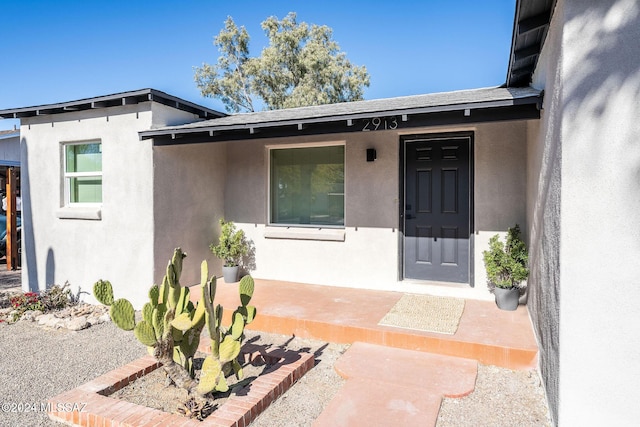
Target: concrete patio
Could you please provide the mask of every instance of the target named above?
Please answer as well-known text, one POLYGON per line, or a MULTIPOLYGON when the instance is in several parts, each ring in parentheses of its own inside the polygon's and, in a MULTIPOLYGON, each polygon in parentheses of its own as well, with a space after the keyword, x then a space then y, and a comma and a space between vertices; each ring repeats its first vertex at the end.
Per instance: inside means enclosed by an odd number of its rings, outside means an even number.
MULTIPOLYGON (((252 303, 258 310, 258 316, 248 327, 254 330, 353 344, 336 364, 335 369, 348 381, 316 421, 315 426, 435 425, 443 397, 462 397, 472 392, 475 384, 478 362, 513 369, 531 369, 536 368, 538 349, 526 306, 521 306, 513 312, 499 310, 493 302, 466 300, 465 308, 456 334, 448 335, 377 325, 401 297, 402 293, 365 290, 265 280, 257 280, 252 303)), ((219 280, 215 300, 225 308, 225 323, 230 321, 230 316, 239 301, 236 284, 228 284, 219 280)), ((192 299, 199 298, 200 288, 192 287, 192 299)))

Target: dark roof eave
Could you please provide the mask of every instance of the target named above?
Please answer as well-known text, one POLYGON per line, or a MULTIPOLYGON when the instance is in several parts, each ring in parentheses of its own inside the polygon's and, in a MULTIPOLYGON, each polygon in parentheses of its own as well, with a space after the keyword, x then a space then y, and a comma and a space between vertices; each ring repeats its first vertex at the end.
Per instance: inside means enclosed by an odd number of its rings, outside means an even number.
POLYGON ((0 110, 0 117, 4 118, 15 119, 55 114, 59 114, 94 109, 121 106, 135 104, 144 102, 153 101, 195 114, 201 118, 213 118, 226 116, 226 114, 216 111, 154 89, 143 89, 137 90, 60 103, 50 104, 28 107, 0 110))
POLYGON ((529 85, 547 35, 556 0, 516 0, 512 37, 505 87, 521 87, 529 85))
POLYGON ((342 114, 318 117, 298 118, 274 121, 251 122, 227 125, 218 125, 214 124, 203 126, 185 128, 177 127, 158 129, 139 132, 140 141, 157 137, 169 136, 173 138, 177 135, 183 135, 219 132, 245 131, 250 130, 249 138, 254 129, 294 126, 302 127, 307 124, 318 124, 381 117, 421 115, 435 113, 496 108, 527 104, 541 105, 541 93, 527 97, 483 102, 448 105, 394 109, 342 114))

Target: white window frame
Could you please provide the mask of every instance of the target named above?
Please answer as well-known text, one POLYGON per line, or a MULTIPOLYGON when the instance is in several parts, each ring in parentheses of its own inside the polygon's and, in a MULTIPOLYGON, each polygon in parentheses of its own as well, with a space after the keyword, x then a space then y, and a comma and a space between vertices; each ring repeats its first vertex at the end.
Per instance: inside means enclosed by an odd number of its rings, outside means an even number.
POLYGON ((309 236, 305 237, 296 237, 295 229, 308 229, 325 230, 324 234, 327 229, 340 230, 344 230, 346 225, 346 216, 347 196, 346 192, 347 184, 347 158, 346 141, 327 141, 325 142, 302 143, 288 144, 280 144, 266 145, 267 169, 267 207, 268 224, 265 236, 267 238, 288 238, 308 240, 344 240, 344 232, 340 233, 340 237, 336 238, 323 238, 318 236, 314 237, 309 236), (345 190, 343 195, 344 201, 344 225, 294 224, 275 223, 272 221, 271 188, 271 150, 305 148, 331 147, 332 146, 344 146, 344 180, 345 190), (285 236, 272 227, 285 228, 290 229, 293 234, 285 236))
POLYGON ((71 194, 70 186, 71 178, 84 177, 100 177, 101 182, 103 182, 103 170, 92 172, 67 172, 67 147, 75 145, 80 145, 99 144, 101 156, 102 156, 102 141, 98 139, 95 140, 88 140, 69 142, 64 142, 61 144, 62 148, 62 172, 64 195, 63 206, 69 208, 80 207, 98 207, 102 206, 104 193, 101 196, 102 201, 100 202, 93 203, 71 202, 70 192, 71 194))

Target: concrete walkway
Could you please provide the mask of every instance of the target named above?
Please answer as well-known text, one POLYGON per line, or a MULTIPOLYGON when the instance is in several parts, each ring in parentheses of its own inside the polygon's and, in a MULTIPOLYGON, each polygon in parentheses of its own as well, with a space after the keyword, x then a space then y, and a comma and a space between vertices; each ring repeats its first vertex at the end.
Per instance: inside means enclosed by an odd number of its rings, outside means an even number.
MULTIPOLYGON (((499 310, 493 302, 467 300, 457 333, 448 335, 377 325, 401 297, 402 293, 355 289, 264 280, 256 280, 256 288, 252 301, 259 311, 256 320, 247 327, 255 330, 353 344, 336 363, 335 370, 348 380, 315 422, 315 427, 391 425, 431 426, 435 425, 443 397, 462 397, 472 392, 475 386, 478 362, 514 369, 530 369, 536 367, 538 350, 526 305, 512 312, 499 310)), ((225 323, 229 322, 231 314, 239 302, 237 284, 228 284, 218 281, 216 300, 225 307, 225 323)), ((192 287, 192 300, 199 298, 199 287, 192 287)))
POLYGON ((477 373, 477 362, 470 359, 458 358, 355 342, 336 363, 335 368, 341 376, 348 380, 314 423, 315 427, 380 426, 431 426, 436 424, 442 397, 463 397, 473 391, 477 373))

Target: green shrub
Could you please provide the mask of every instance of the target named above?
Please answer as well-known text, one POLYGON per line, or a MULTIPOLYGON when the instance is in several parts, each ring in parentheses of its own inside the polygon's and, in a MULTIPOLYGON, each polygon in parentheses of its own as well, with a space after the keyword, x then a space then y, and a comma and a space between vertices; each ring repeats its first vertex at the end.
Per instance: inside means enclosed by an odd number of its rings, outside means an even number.
POLYGON ((67 281, 63 286, 55 285, 41 293, 40 297, 46 311, 63 309, 76 303, 76 301, 69 287, 69 283, 67 281))
POLYGON ((230 221, 226 222, 224 219, 220 219, 221 230, 221 234, 217 245, 211 244, 210 249, 214 254, 215 256, 224 261, 224 267, 231 267, 239 265, 242 257, 248 253, 249 248, 245 238, 244 230, 236 230, 234 223, 230 221))
POLYGON ((493 286, 506 289, 517 288, 528 277, 529 271, 527 267, 528 261, 528 255, 525 243, 520 239, 520 229, 518 223, 515 226, 508 229, 506 244, 500 241, 499 235, 492 236, 489 242, 489 250, 483 252, 483 258, 490 288, 493 284, 493 286))
POLYGON ((12 297, 10 301, 11 303, 11 307, 16 311, 13 315, 13 319, 14 321, 18 319, 27 311, 31 311, 35 310, 44 311, 44 305, 41 300, 40 295, 34 292, 28 292, 23 294, 12 297))

